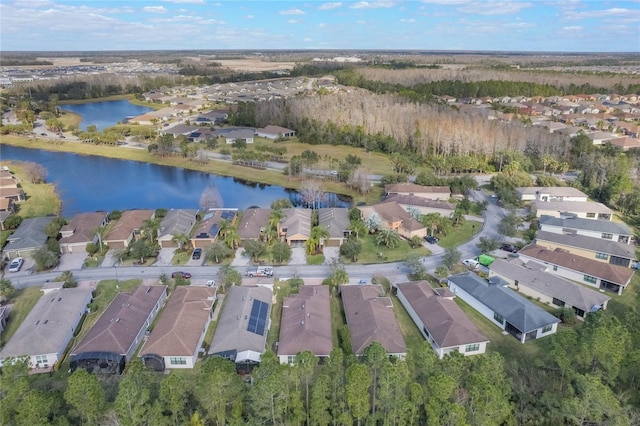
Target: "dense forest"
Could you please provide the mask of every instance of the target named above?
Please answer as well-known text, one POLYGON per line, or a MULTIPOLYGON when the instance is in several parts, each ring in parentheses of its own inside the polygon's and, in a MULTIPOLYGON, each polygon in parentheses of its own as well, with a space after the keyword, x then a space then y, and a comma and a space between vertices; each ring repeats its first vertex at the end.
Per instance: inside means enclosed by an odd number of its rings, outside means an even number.
POLYGON ((194 371, 173 371, 166 375, 146 371, 139 360, 132 362, 123 376, 98 377, 81 369, 68 376, 66 372, 28 377, 25 364, 5 365, 0 386, 2 401, 0 405, 1 423, 5 425, 81 425, 242 425, 246 424, 291 425, 488 425, 631 425, 640 422, 640 313, 630 309, 620 320, 607 312, 589 314, 584 324, 576 328, 563 326, 557 334, 519 346, 504 356, 492 349, 487 355, 466 357, 457 353, 440 360, 426 341, 410 349, 405 359, 390 358, 376 342, 359 357, 355 358, 347 344, 335 349, 322 365, 308 352, 298 354, 293 365, 280 365, 272 351, 263 355, 261 364, 249 375, 239 376, 232 362, 221 358, 208 358, 198 363, 194 371))

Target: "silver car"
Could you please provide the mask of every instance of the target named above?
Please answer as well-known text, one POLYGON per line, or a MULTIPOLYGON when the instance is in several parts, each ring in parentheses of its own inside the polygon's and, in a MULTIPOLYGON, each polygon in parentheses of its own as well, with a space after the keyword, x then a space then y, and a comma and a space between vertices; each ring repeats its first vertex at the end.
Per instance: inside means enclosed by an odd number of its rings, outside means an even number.
POLYGON ((10 263, 9 268, 9 272, 16 272, 20 271, 21 267, 23 266, 24 260, 22 257, 17 257, 10 263))

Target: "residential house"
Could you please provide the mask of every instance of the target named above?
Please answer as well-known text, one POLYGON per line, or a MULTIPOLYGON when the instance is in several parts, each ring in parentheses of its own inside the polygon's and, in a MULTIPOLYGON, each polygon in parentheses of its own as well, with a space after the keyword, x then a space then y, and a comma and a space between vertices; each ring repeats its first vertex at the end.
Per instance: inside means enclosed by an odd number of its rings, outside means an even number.
POLYGON ((220 228, 220 223, 224 220, 232 225, 235 223, 237 216, 237 209, 219 209, 209 209, 204 215, 200 223, 196 225, 195 230, 191 238, 191 242, 194 248, 204 248, 212 244, 217 240, 220 228))
POLYGON ((6 199, 10 199, 16 202, 21 202, 26 200, 26 196, 22 188, 16 187, 6 187, 0 189, 0 198, 6 199))
POLYGON ((621 148, 625 152, 631 149, 636 149, 640 148, 640 139, 627 137, 623 137, 621 138, 617 138, 610 141, 611 145, 621 148))
POLYGON ((6 219, 14 213, 10 211, 0 211, 0 230, 6 230, 6 219))
POLYGON ((299 288, 298 294, 293 294, 283 300, 279 339, 278 344, 277 355, 281 363, 293 363, 297 353, 304 351, 310 351, 322 361, 329 356, 333 348, 331 320, 330 295, 328 286, 318 285, 304 285, 299 288))
POLYGON ((516 188, 516 192, 520 201, 532 201, 536 200, 545 202, 558 201, 587 202, 588 196, 581 191, 573 187, 565 186, 567 187, 520 187, 516 188))
POLYGON ((594 259, 584 257, 574 254, 562 249, 554 249, 534 244, 525 247, 518 253, 521 260, 525 263, 530 270, 536 267, 547 272, 584 284, 603 290, 611 291, 620 295, 630 282, 635 270, 626 267, 600 262, 594 259))
POLYGON ((292 247, 303 247, 305 242, 310 238, 311 226, 311 209, 296 208, 282 209, 284 216, 280 221, 278 225, 278 233, 284 241, 292 247))
POLYGON ((451 196, 451 189, 447 186, 424 186, 411 183, 398 183, 396 184, 391 184, 385 185, 385 196, 387 197, 393 195, 410 195, 435 200, 442 200, 447 201, 451 196))
POLYGON ((48 216, 44 217, 37 217, 24 219, 19 226, 7 239, 7 243, 3 249, 5 257, 11 259, 18 257, 27 257, 37 250, 45 246, 48 237, 45 231, 47 226, 56 218, 53 216, 48 216))
POLYGON ((561 201, 543 201, 535 200, 532 207, 538 217, 546 215, 563 218, 568 217, 575 217, 591 219, 607 220, 611 220, 613 214, 611 210, 603 204, 595 202, 561 201))
POLYGON ((427 232, 426 227, 419 222, 406 211, 396 202, 385 202, 370 206, 358 206, 357 208, 360 210, 363 221, 367 222, 371 217, 376 215, 380 222, 379 228, 395 230, 401 236, 407 239, 411 239, 415 236, 422 238, 426 236, 427 232))
POLYGON ((70 222, 62 227, 60 231, 61 237, 59 241, 60 252, 64 254, 79 253, 86 253, 86 248, 89 243, 95 243, 99 240, 98 229, 107 225, 108 221, 108 214, 105 212, 94 212, 92 213, 81 213, 74 216, 70 222))
POLYGON ((0 212, 15 213, 17 209, 16 204, 13 199, 9 198, 1 198, 0 201, 0 212))
POLYGON ((207 128, 199 128, 194 131, 188 136, 188 140, 193 142, 204 143, 209 139, 216 140, 218 136, 217 132, 215 130, 207 128))
POLYGON ((132 291, 118 293, 86 335, 71 352, 71 371, 81 367, 90 372, 105 373, 111 374, 122 373, 126 362, 130 361, 134 353, 142 341, 158 312, 165 302, 167 295, 167 285, 141 285, 132 291))
POLYGON ((346 285, 340 287, 340 292, 351 339, 351 346, 355 355, 360 356, 373 342, 377 342, 386 350, 387 354, 403 358, 406 354, 406 345, 394 313, 393 304, 390 297, 385 294, 381 285, 346 285))
POLYGON ((197 221, 198 209, 170 209, 166 214, 159 224, 159 230, 157 240, 161 248, 169 248, 178 247, 178 242, 174 239, 176 236, 183 235, 189 236, 191 231, 197 221))
POLYGON ((106 243, 109 249, 122 249, 127 248, 132 241, 136 239, 144 225, 144 221, 153 219, 155 214, 155 210, 128 210, 123 212, 120 218, 112 226, 107 234, 103 239, 103 242, 106 243))
POLYGON ((215 303, 216 287, 211 287, 178 286, 170 297, 151 333, 139 353, 146 367, 155 371, 164 371, 165 369, 194 368, 196 362, 201 349, 205 334, 212 319, 212 309, 215 303))
POLYGON ((569 218, 559 218, 551 216, 541 216, 539 223, 539 229, 542 231, 567 235, 577 235, 617 242, 625 244, 632 244, 634 240, 633 232, 626 224, 617 222, 597 220, 585 219, 573 217, 569 218))
POLYGON ((321 242, 321 246, 326 247, 339 247, 349 236, 351 231, 349 230, 350 222, 348 209, 344 208, 319 208, 318 213, 319 225, 325 227, 329 233, 329 238, 324 238, 321 242))
POLYGON ((171 127, 164 127, 160 130, 160 134, 164 136, 165 135, 172 135, 175 137, 182 136, 189 137, 193 132, 199 129, 195 126, 184 124, 178 124, 171 127))
POLYGON ((254 138, 255 130, 252 128, 225 128, 216 130, 218 134, 225 139, 226 144, 232 144, 236 142, 244 140, 248 144, 254 143, 254 138))
POLYGON ((260 137, 264 137, 273 140, 281 138, 288 138, 295 137, 295 131, 293 130, 278 126, 268 125, 263 128, 258 128, 255 130, 255 134, 260 137))
POLYGON ((412 209, 423 215, 433 213, 437 213, 444 217, 452 217, 455 210, 455 204, 440 200, 434 200, 418 196, 397 194, 395 195, 391 195, 385 198, 384 202, 394 202, 400 205, 405 210, 409 213, 412 209))
POLYGON ((88 288, 63 288, 60 281, 53 289, 51 285, 38 300, 11 338, 0 352, 0 366, 8 357, 15 358, 28 357, 30 368, 36 372, 47 372, 52 371, 57 363, 62 360, 63 355, 77 328, 92 298, 92 290, 88 288))
POLYGON ((458 352, 466 356, 485 353, 488 340, 455 302, 454 295, 449 289, 440 287, 436 289, 432 288, 427 281, 415 281, 396 284, 398 299, 403 305, 422 334, 432 347, 440 359, 451 352, 458 352))
POLYGON ((591 139, 594 145, 601 145, 605 143, 615 139, 619 137, 618 136, 612 133, 606 132, 596 131, 598 132, 589 133, 585 135, 591 139))
POLYGON ((249 240, 260 240, 264 238, 269 225, 269 221, 272 211, 271 209, 259 208, 250 208, 245 210, 238 228, 238 233, 242 242, 249 240))
POLYGON ((209 356, 217 356, 229 359, 235 362, 237 370, 247 372, 255 366, 259 364, 261 356, 266 349, 267 334, 270 327, 270 317, 273 293, 269 287, 263 286, 232 286, 224 298, 224 304, 216 328, 212 343, 208 352, 209 356))
MULTIPOLYGON (((630 267, 635 258, 635 247, 624 243, 619 243, 607 238, 594 238, 587 236, 576 234, 561 234, 545 231, 537 231, 535 240, 536 244, 544 246, 553 250, 558 249, 565 250, 569 252, 586 258, 590 258, 600 262, 626 267, 630 267)), ((607 237, 612 234, 607 234, 603 237, 607 237)))
POLYGON ((492 322, 516 338, 522 343, 550 335, 555 333, 560 320, 534 304, 507 287, 507 283, 499 277, 491 277, 488 281, 471 272, 448 276, 447 281, 448 285, 453 294, 459 297, 492 322))
POLYGON ((535 299, 542 303, 562 308, 573 309, 579 319, 584 319, 588 313, 606 309, 610 297, 603 294, 567 280, 559 276, 545 272, 536 268, 530 269, 518 258, 507 260, 497 259, 491 264, 489 276, 498 276, 507 282, 510 287, 524 295, 535 299))

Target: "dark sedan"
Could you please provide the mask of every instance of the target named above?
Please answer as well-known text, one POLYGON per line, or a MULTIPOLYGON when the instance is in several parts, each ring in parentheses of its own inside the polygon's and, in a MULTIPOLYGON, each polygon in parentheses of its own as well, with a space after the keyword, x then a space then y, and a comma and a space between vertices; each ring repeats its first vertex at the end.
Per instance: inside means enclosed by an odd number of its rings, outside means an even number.
POLYGON ((500 248, 501 250, 513 253, 517 253, 518 251, 518 250, 514 245, 510 244, 502 244, 500 248))
POLYGON ((433 236, 426 236, 425 239, 428 243, 433 244, 437 243, 440 240, 437 237, 433 236))
POLYGON ((181 278, 188 279, 192 277, 191 273, 187 272, 177 271, 171 274, 171 278, 181 278))

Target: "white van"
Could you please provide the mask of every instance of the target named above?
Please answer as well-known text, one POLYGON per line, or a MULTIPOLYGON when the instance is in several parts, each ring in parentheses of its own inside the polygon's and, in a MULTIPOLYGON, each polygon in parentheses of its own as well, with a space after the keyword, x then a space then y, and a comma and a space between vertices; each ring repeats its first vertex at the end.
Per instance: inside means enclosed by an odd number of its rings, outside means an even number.
POLYGON ((467 259, 462 261, 463 264, 471 269, 478 269, 480 265, 478 261, 475 259, 467 259))

